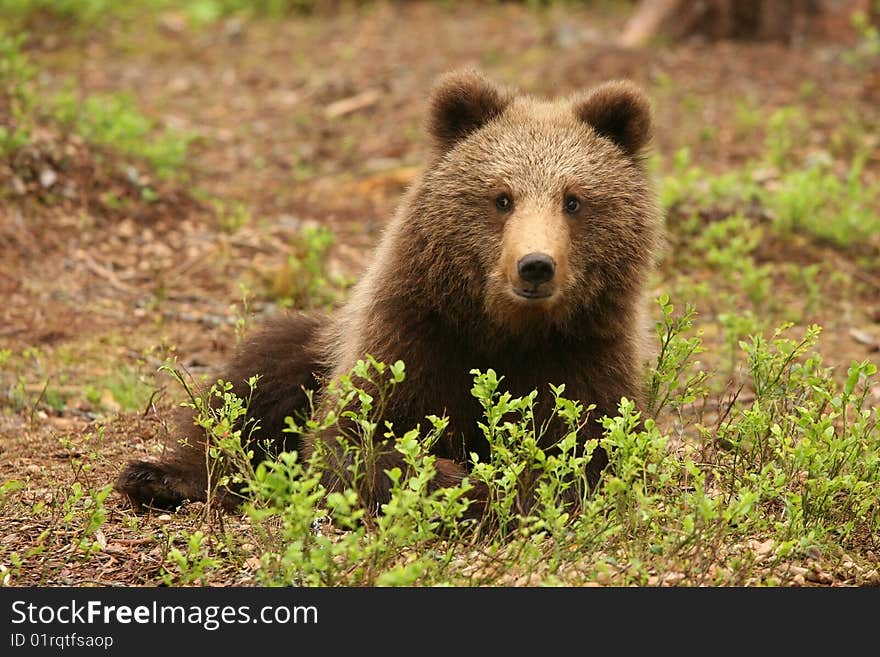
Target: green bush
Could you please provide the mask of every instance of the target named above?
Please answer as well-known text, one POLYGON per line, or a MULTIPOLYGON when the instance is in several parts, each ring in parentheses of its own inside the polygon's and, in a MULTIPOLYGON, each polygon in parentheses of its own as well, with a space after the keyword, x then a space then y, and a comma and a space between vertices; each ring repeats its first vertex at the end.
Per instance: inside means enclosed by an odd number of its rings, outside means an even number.
MULTIPOLYGON (((130 96, 124 94, 108 95, 93 95, 80 99, 74 91, 68 90, 55 95, 37 94, 34 87, 35 70, 21 50, 25 38, 23 34, 16 37, 5 36, 0 31, 0 155, 8 157, 29 142, 31 133, 36 123, 47 123, 78 134, 86 141, 130 159, 144 161, 159 175, 167 178, 178 174, 183 168, 188 149, 196 135, 158 128, 155 122, 139 112, 130 96)), ((148 201, 155 192, 147 187, 142 190, 148 201)))
MULTIPOLYGON (((387 471, 392 484, 391 500, 375 515, 354 488, 327 493, 318 474, 326 462, 319 449, 308 463, 292 452, 238 473, 247 499, 245 510, 259 539, 258 582, 268 585, 454 585, 604 581, 619 584, 645 584, 661 573, 673 573, 675 583, 780 583, 784 575, 755 568, 757 556, 741 547, 757 535, 770 542, 773 563, 782 563, 814 552, 857 548, 880 530, 880 441, 877 434, 877 412, 866 401, 877 370, 870 362, 854 363, 841 385, 813 350, 820 330, 811 326, 798 338, 787 336, 794 329, 782 326, 769 339, 757 334, 739 344, 747 359, 747 384, 754 397, 726 401, 714 430, 693 418, 696 398, 705 398, 704 375, 695 375, 692 360, 700 341, 690 337, 692 309, 679 316, 665 297, 657 330, 663 347, 649 377, 655 410, 665 407, 675 413, 643 417, 630 400, 622 399, 616 416, 603 418, 604 436, 579 452, 574 449, 586 408, 564 397, 564 387, 553 388, 555 412, 571 430, 554 452, 541 450, 533 413, 536 393, 516 398, 503 390, 503 377, 492 371, 474 371, 473 395, 484 411, 479 428, 492 447, 489 461, 472 463, 472 472, 459 486, 429 492, 436 462, 429 449, 446 425, 444 418, 428 417, 424 426, 399 435, 374 420, 390 394, 406 383, 403 363, 388 366, 367 357, 351 374, 331 384, 329 396, 337 405, 300 422, 290 422, 290 431, 326 431, 345 417, 355 425, 360 440, 346 441, 353 481, 367 473, 375 440, 390 441, 403 456, 408 469, 387 471), (606 449, 611 461, 599 486, 590 490, 583 473, 595 447, 606 449), (478 481, 490 491, 484 520, 465 520, 470 489, 478 481), (524 504, 518 487, 525 473, 535 474, 534 503, 524 504)), ((203 425, 221 427, 216 456, 241 449, 229 423, 244 407, 232 401, 228 418, 203 425)), ((196 548, 200 573, 207 565, 201 540, 196 548)), ((228 468, 216 483, 228 484, 228 468)), ((224 386, 217 389, 229 402, 224 386)))

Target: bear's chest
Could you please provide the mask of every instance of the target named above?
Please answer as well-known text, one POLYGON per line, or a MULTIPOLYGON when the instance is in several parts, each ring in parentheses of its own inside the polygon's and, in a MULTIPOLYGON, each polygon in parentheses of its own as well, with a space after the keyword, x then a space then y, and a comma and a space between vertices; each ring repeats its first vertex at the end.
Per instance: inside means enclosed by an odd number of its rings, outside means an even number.
MULTIPOLYGON (((488 445, 478 425, 485 421, 483 404, 473 395, 475 369, 484 372, 491 368, 501 378, 497 392, 508 392, 515 397, 523 397, 535 390, 537 394, 533 408, 536 426, 542 426, 553 414, 554 396, 550 385, 565 384, 565 396, 587 405, 596 401, 579 363, 572 359, 552 358, 540 353, 514 353, 502 358, 463 353, 460 349, 439 354, 429 365, 425 362, 419 363, 422 367, 407 366, 407 380, 396 390, 385 417, 392 421, 397 435, 420 424, 424 434, 431 428, 425 416, 447 417, 449 424, 445 433, 433 451, 439 456, 459 461, 466 460, 472 451, 484 458, 488 457, 488 445)), ((552 441, 559 437, 566 428, 559 423, 552 423, 546 440, 552 441)), ((510 420, 518 419, 512 414, 510 420)))

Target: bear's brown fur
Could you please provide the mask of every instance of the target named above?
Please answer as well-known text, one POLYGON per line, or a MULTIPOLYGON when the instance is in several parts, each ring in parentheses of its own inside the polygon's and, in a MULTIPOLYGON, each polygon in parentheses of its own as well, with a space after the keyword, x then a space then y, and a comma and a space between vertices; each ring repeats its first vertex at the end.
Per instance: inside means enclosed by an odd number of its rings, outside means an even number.
MULTIPOLYGON (((571 98, 549 102, 497 86, 472 70, 449 73, 437 81, 430 104, 428 126, 434 149, 425 171, 410 189, 384 233, 371 264, 344 306, 328 319, 296 314, 280 319, 243 344, 224 375, 242 395, 249 375, 261 375, 248 415, 259 420, 258 438, 273 437, 276 449, 297 449, 309 454, 322 442, 338 455, 337 433, 306 436, 303 444, 284 440, 284 418, 306 408, 304 390, 348 373, 366 353, 383 362, 405 361, 407 378, 390 397, 381 420, 390 421, 399 436, 432 414, 449 416, 449 431, 432 449, 438 458, 437 486, 450 485, 465 475, 470 452, 487 459, 488 446, 478 427, 482 409, 470 393, 473 368, 497 370, 514 396, 537 390, 536 421, 541 424, 553 407, 549 384, 565 383, 565 396, 596 407, 582 434, 582 441, 602 433, 596 418, 615 413, 621 396, 642 400, 643 291, 659 239, 660 215, 651 181, 640 156, 651 135, 650 107, 643 93, 629 82, 613 81, 571 98)), ((130 462, 117 479, 116 489, 137 504, 169 508, 187 499, 205 499, 208 484, 204 440, 190 418, 181 428, 189 444, 173 446, 162 462, 130 462)), ((389 482, 383 471, 404 462, 391 445, 377 445, 373 476, 361 492, 374 507, 388 500, 389 482)), ((330 489, 349 484, 341 461, 325 471, 324 482, 330 489)), ((590 464, 589 479, 596 482, 608 459, 598 450, 590 464)), ((543 440, 548 449, 562 434, 552 427, 543 440)))

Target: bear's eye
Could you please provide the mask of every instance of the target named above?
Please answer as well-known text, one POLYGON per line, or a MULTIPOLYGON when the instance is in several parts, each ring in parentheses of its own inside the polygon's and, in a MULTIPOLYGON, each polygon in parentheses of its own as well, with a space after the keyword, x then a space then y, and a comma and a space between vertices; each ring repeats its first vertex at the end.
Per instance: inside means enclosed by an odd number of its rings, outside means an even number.
POLYGON ((498 210, 502 212, 507 212, 511 210, 513 205, 513 201, 509 194, 505 193, 502 193, 495 197, 495 205, 498 210))
POLYGON ((581 201, 576 197, 571 195, 565 196, 564 205, 564 209, 567 214, 572 215, 577 214, 581 207, 581 201))

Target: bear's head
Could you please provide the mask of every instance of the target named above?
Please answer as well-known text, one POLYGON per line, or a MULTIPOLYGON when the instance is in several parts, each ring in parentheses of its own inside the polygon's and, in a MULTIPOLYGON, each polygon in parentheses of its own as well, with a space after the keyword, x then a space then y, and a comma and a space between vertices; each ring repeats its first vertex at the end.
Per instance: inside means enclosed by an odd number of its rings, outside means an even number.
POLYGON ((629 310, 639 298, 654 257, 660 225, 656 196, 641 155, 651 136, 651 114, 648 99, 634 84, 615 80, 563 100, 545 101, 495 85, 474 70, 447 73, 435 85, 429 108, 428 130, 433 143, 433 157, 421 180, 411 192, 407 221, 416 238, 410 248, 417 249, 431 279, 431 294, 450 303, 440 311, 454 321, 474 323, 473 313, 480 312, 491 326, 509 333, 546 332, 541 329, 609 334, 632 320, 629 310))

